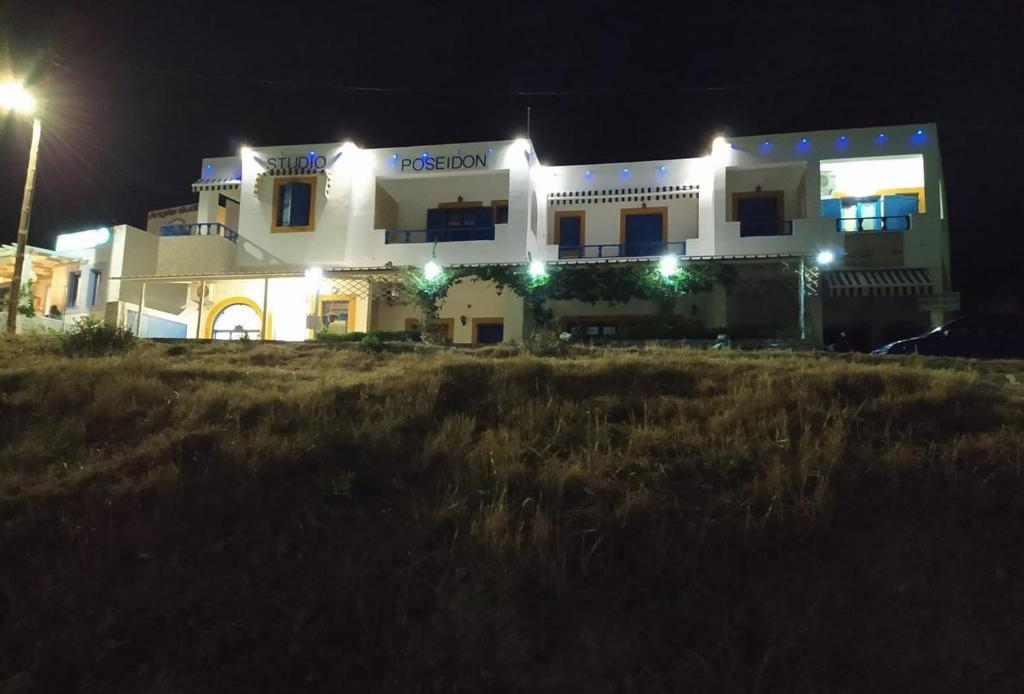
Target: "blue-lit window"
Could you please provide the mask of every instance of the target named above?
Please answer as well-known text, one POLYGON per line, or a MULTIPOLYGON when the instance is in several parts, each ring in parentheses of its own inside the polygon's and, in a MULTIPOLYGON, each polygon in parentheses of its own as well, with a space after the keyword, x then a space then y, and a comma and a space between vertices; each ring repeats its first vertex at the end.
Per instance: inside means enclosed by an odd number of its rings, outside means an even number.
POLYGON ((66 308, 73 308, 77 306, 77 298, 81 275, 81 271, 74 271, 69 273, 68 278, 66 308))
POLYGON ((97 302, 99 292, 99 288, 101 280, 101 271, 96 269, 90 270, 87 297, 87 302, 90 307, 95 306, 97 302))
POLYGON ((277 182, 275 186, 274 205, 274 231, 308 231, 313 229, 312 219, 315 207, 315 189, 316 179, 311 177, 299 179, 284 179, 277 182))

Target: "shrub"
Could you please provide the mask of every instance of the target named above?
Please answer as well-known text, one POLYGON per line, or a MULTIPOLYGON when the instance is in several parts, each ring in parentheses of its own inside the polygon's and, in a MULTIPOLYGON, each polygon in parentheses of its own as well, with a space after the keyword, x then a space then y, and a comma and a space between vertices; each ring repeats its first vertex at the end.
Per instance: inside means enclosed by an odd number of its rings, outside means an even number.
POLYGON ((364 335, 360 341, 360 345, 363 349, 376 352, 382 350, 383 346, 382 341, 378 334, 374 333, 370 333, 365 335, 364 335))
POLYGON ((65 354, 72 356, 102 356, 126 352, 134 347, 135 337, 130 329, 118 327, 95 319, 91 317, 85 317, 77 322, 61 336, 61 347, 65 354))
POLYGON ((315 333, 315 340, 319 342, 334 343, 363 342, 371 336, 376 342, 415 341, 421 341, 421 336, 418 331, 408 330, 401 331, 386 331, 352 332, 341 334, 322 331, 315 333))

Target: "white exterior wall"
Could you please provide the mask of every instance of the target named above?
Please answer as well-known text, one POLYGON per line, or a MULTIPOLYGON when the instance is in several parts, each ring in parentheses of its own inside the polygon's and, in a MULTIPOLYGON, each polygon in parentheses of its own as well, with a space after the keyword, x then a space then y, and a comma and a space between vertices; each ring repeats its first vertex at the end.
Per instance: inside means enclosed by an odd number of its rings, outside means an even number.
POLYGON ((667 241, 687 241, 687 255, 696 255, 703 248, 700 225, 700 209, 705 190, 702 185, 706 179, 707 163, 704 159, 679 159, 660 162, 637 162, 584 166, 548 167, 545 172, 549 183, 543 199, 545 225, 545 258, 558 259, 553 224, 556 211, 585 211, 585 244, 620 244, 621 210, 643 207, 667 207, 667 241), (667 186, 701 187, 699 196, 675 198, 673 193, 667 193, 663 199, 639 200, 640 196, 660 196, 658 192, 646 193, 667 186), (558 193, 584 193, 583 198, 594 202, 555 204, 547 195, 558 193), (599 198, 611 196, 614 191, 623 191, 623 197, 636 199, 600 203, 599 198))
MULTIPOLYGON (((239 156, 203 159, 201 179, 241 179, 239 189, 225 193, 239 201, 238 244, 216 237, 159 237, 128 227, 116 227, 109 247, 84 251, 80 306, 88 286, 88 264, 104 265, 105 300, 137 303, 140 283, 110 281, 111 276, 214 274, 244 270, 254 272, 277 265, 339 267, 421 266, 433 257, 441 264, 525 263, 528 259, 556 260, 558 253, 551 227, 556 211, 586 211, 585 244, 619 244, 623 208, 667 207, 668 241, 686 241, 687 256, 743 256, 755 254, 812 254, 824 249, 842 252, 847 235, 837 233, 834 220, 821 217, 818 180, 821 159, 923 154, 927 211, 913 217, 910 231, 898 232, 905 266, 929 268, 939 291, 948 290, 948 246, 941 193, 941 167, 935 125, 886 127, 887 141, 875 142, 879 129, 850 129, 732 138, 729 146, 694 158, 572 166, 541 166, 529 140, 499 141, 365 150, 348 143, 246 148, 239 156), (398 204, 397 228, 425 229, 427 210, 459 197, 488 206, 495 199, 508 199, 508 223, 496 225, 494 241, 385 244, 385 232, 374 222, 377 186, 389 191, 398 204), (307 156, 311 151, 325 158, 329 175, 318 174, 313 232, 272 232, 274 178, 265 173, 272 158, 307 156), (785 192, 784 217, 793 222, 793 235, 740 238, 739 222, 731 221, 731 193, 756 189, 785 192), (405 166, 425 155, 433 160, 486 156, 485 166, 440 170, 405 166), (552 204, 552 193, 577 193, 579 199, 564 205, 552 204), (848 137, 844 146, 838 146, 839 135, 848 137), (620 199, 598 203, 597 197, 620 199)), ((522 339, 522 302, 510 292, 500 297, 490 288, 466 284, 454 287, 440 315, 455 319, 455 342, 471 341, 471 318, 505 316, 505 339, 522 339)), ((306 317, 293 307, 302 301, 298 280, 274 279, 281 292, 271 292, 272 335, 296 340, 306 317)), ((350 328, 367 329, 371 313, 379 322, 375 328, 402 329, 407 312, 399 307, 357 307, 350 328)), ((560 315, 645 314, 653 310, 636 302, 626 307, 560 305, 560 315)), ((200 222, 217 222, 217 200, 223 191, 200 192, 196 218, 200 222)), ((693 302, 712 325, 726 308, 720 297, 693 302)), ((252 301, 262 302, 262 284, 238 285, 252 301)), ((55 274, 51 294, 63 291, 55 274)))

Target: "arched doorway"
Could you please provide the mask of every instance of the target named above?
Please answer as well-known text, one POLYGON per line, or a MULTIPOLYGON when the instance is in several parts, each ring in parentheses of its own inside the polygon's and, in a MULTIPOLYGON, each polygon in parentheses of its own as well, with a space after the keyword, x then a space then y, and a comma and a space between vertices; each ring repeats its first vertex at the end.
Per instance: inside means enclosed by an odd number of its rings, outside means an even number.
POLYGON ((216 314, 212 324, 211 338, 215 340, 236 340, 246 338, 255 340, 261 338, 261 317, 256 308, 244 303, 233 303, 226 306, 216 314))

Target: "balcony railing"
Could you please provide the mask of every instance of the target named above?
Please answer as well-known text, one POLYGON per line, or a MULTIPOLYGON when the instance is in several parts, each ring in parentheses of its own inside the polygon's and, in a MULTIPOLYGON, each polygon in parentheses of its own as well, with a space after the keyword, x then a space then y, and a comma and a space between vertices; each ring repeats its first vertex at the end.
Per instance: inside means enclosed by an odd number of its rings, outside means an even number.
POLYGON ((191 236, 220 236, 232 242, 237 243, 238 235, 236 231, 220 223, 209 222, 199 223, 168 224, 160 226, 160 236, 164 237, 191 236))
POLYGON ((740 221, 740 237, 789 236, 793 235, 793 222, 789 220, 783 221, 760 222, 740 221))
POLYGON ((385 244, 441 243, 469 241, 486 241, 495 239, 495 225, 449 228, 439 229, 397 230, 385 230, 385 244))
POLYGON ((674 241, 670 242, 658 242, 615 244, 595 244, 575 246, 558 246, 558 258, 567 259, 577 258, 582 259, 597 258, 634 257, 650 257, 668 254, 685 255, 686 251, 686 241, 674 241))
POLYGON ((891 215, 875 217, 852 217, 836 218, 836 231, 841 232, 851 233, 864 232, 907 231, 911 225, 911 215, 891 215))

